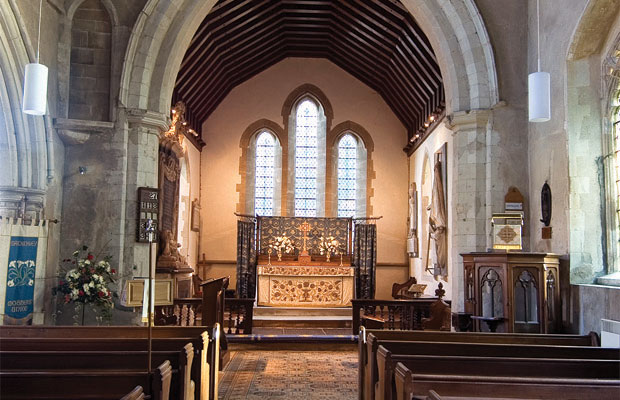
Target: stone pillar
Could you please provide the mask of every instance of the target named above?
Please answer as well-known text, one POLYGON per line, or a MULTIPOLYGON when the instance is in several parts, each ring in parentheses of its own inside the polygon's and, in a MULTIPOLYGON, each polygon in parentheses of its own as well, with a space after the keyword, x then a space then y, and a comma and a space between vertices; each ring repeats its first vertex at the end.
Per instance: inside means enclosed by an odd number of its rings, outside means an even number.
POLYGON ((124 249, 122 263, 126 272, 132 269, 134 276, 148 276, 148 245, 136 242, 137 218, 137 188, 142 187, 158 188, 158 154, 160 133, 168 129, 168 119, 165 115, 144 110, 137 110, 133 109, 126 112, 128 138, 127 147, 128 156, 127 161, 127 172, 125 186, 125 222, 119 232, 123 237, 124 249))
POLYGON ((464 308, 463 262, 460 253, 486 250, 490 231, 489 210, 487 198, 487 191, 494 184, 489 181, 488 171, 487 135, 490 110, 476 110, 468 112, 457 112, 450 116, 449 127, 454 131, 454 137, 452 155, 453 159, 452 188, 453 207, 448 213, 452 221, 452 256, 453 264, 452 275, 453 311, 462 312, 464 308))

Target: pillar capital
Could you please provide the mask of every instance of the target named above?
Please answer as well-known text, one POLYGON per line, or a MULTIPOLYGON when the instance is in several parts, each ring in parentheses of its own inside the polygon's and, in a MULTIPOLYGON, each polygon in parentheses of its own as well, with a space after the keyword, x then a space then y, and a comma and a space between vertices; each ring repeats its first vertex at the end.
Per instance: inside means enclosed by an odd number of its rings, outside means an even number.
POLYGON ((475 109, 477 110, 459 111, 455 112, 448 116, 448 121, 446 124, 448 128, 452 130, 456 135, 459 131, 472 130, 485 129, 491 115, 492 109, 475 109))
POLYGON ((131 128, 136 127, 144 127, 150 130, 154 130, 157 135, 168 130, 170 123, 169 117, 164 114, 144 109, 132 108, 126 109, 127 120, 131 128))

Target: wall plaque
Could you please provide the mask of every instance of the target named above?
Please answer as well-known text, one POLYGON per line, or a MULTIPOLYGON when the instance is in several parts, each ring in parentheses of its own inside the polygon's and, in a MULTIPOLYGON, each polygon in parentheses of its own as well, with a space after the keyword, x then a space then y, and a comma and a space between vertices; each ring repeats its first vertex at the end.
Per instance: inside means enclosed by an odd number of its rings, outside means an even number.
POLYGON ((149 219, 153 219, 155 230, 153 241, 156 242, 159 223, 159 190, 154 188, 140 187, 138 190, 138 213, 137 236, 136 238, 137 242, 146 243, 148 242, 148 237, 146 231, 146 224, 149 219))

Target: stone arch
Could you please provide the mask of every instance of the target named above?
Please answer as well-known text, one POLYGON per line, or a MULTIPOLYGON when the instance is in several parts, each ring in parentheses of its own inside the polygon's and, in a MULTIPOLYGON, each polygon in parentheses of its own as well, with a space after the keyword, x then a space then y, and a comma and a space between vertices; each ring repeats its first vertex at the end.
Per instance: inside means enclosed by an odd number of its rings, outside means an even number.
POLYGON ((307 96, 314 97, 317 102, 322 106, 326 119, 326 131, 329 131, 334 114, 330 101, 321 89, 314 85, 306 83, 294 89, 287 97, 283 104, 281 114, 285 123, 285 128, 293 109, 298 103, 303 98, 307 96))
MULTIPOLYGON (((402 0, 403 4, 410 12, 427 36, 435 51, 445 84, 447 107, 447 113, 489 108, 498 102, 498 87, 493 50, 483 21, 473 0, 464 0, 458 3, 436 0, 402 0)), ((176 76, 185 51, 200 23, 215 4, 215 0, 182 0, 175 2, 149 0, 135 24, 128 46, 122 73, 120 99, 121 104, 129 108, 145 109, 165 115, 169 107, 176 76)))
POLYGON ((34 216, 38 218, 45 202, 45 191, 51 177, 52 147, 48 136, 51 122, 48 116, 39 117, 26 115, 21 110, 24 66, 34 60, 34 49, 25 29, 24 23, 9 2, 0 2, 0 74, 4 83, 0 91, 0 126, 5 128, 0 130, 0 143, 2 150, 0 154, 0 166, 5 172, 0 180, 0 200, 3 204, 0 214, 7 216, 15 216, 20 202, 25 196, 27 199, 26 210, 34 212, 34 216))
POLYGON ((566 118, 566 135, 568 147, 568 167, 569 181, 579 183, 568 187, 568 216, 570 268, 570 280, 572 284, 591 283, 612 269, 615 250, 613 244, 617 239, 618 229, 615 225, 615 215, 609 215, 611 211, 606 196, 616 190, 604 184, 604 174, 613 168, 613 154, 608 143, 611 131, 607 131, 608 103, 611 93, 607 74, 609 67, 605 65, 605 59, 610 47, 617 45, 618 37, 608 38, 614 27, 618 31, 619 27, 614 25, 617 18, 616 3, 612 0, 591 0, 585 6, 572 37, 566 55, 566 100, 563 105, 566 118), (600 84, 593 84, 593 77, 598 77, 600 84))
MULTIPOLYGON (((117 11, 114 5, 111 0, 99 0, 106 9, 111 20, 112 26, 119 26, 119 19, 117 11)), ((72 3, 71 3, 67 9, 66 15, 69 21, 73 20, 74 15, 76 11, 82 4, 85 0, 76 0, 72 3)))

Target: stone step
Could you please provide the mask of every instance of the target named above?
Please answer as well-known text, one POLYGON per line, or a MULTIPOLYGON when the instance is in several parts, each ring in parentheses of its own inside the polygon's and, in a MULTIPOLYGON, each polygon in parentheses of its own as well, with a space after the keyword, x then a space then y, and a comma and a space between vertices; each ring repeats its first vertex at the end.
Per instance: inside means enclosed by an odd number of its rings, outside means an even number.
POLYGON ((253 319, 253 326, 258 327, 296 328, 351 328, 351 317, 338 316, 328 317, 320 317, 318 316, 301 318, 296 316, 264 316, 253 319))
POLYGON ((260 306, 254 308, 254 318, 265 316, 293 316, 301 318, 328 316, 332 317, 336 316, 347 317, 351 318, 352 314, 352 310, 348 307, 334 308, 318 308, 284 307, 268 307, 260 306))

